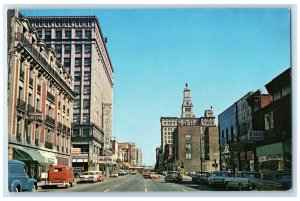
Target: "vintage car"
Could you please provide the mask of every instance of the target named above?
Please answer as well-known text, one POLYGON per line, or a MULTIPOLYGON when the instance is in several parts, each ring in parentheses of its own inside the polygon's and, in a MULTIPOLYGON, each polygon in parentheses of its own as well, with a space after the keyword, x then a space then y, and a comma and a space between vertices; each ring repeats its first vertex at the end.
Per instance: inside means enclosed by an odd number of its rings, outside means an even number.
POLYGON ((123 170, 120 170, 118 173, 119 176, 123 176, 127 174, 127 171, 123 170))
POLYGON ((149 178, 152 179, 159 179, 160 177, 160 175, 155 172, 150 172, 149 174, 149 178))
POLYGON ((165 182, 174 182, 178 183, 182 182, 182 177, 178 171, 168 171, 167 175, 165 177, 165 182))
POLYGON ((117 171, 113 171, 110 175, 111 178, 118 178, 118 172, 117 171))
POLYGON ((30 192, 35 192, 37 188, 37 180, 35 179, 29 178, 25 170, 26 170, 26 167, 24 162, 16 160, 9 160, 8 163, 8 188, 9 192, 21 192, 25 191, 30 192))
POLYGON ((150 178, 150 172, 148 171, 146 171, 142 173, 142 175, 145 179, 150 178))
POLYGON ((257 190, 269 191, 276 190, 278 191, 289 190, 292 188, 292 176, 291 172, 277 171, 278 172, 273 172, 264 176, 261 180, 257 180, 253 182, 253 188, 257 190))
POLYGON ((254 182, 260 180, 261 180, 261 173, 257 172, 245 171, 237 171, 235 176, 233 177, 229 177, 225 178, 225 186, 227 190, 234 189, 241 190, 253 190, 254 188, 254 182))
POLYGON ((99 172, 95 171, 86 171, 81 174, 79 182, 81 183, 82 182, 91 182, 95 183, 95 182, 99 181, 99 172))
POLYGON ((74 183, 74 173, 71 167, 63 165, 53 165, 55 166, 50 166, 48 172, 48 177, 46 182, 45 183, 45 187, 48 186, 63 186, 67 188, 70 186, 72 187, 74 183))
POLYGON ((227 178, 231 176, 229 171, 213 171, 209 177, 207 179, 208 185, 225 185, 225 178, 227 178))
POLYGON ((208 172, 197 172, 192 178, 192 183, 199 184, 207 184, 208 182, 208 178, 210 175, 210 173, 208 172))
POLYGON ((106 178, 104 174, 103 175, 102 171, 97 171, 98 177, 98 181, 103 182, 106 178))

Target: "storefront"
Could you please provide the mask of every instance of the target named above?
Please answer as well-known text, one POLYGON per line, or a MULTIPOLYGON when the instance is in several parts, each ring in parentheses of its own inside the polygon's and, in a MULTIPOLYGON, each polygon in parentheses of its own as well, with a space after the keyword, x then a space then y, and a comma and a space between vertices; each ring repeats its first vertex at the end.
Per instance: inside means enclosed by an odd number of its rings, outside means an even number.
POLYGON ((258 159, 259 167, 259 171, 280 171, 284 170, 286 171, 291 170, 291 142, 289 141, 283 141, 285 142, 280 142, 262 146, 261 147, 257 147, 256 151, 258 159))
POLYGON ((42 155, 38 150, 33 149, 25 147, 18 146, 14 146, 13 149, 13 159, 23 161, 26 165, 26 170, 29 177, 34 178, 40 181, 43 177, 43 173, 49 166, 54 164, 54 161, 50 160, 42 155))

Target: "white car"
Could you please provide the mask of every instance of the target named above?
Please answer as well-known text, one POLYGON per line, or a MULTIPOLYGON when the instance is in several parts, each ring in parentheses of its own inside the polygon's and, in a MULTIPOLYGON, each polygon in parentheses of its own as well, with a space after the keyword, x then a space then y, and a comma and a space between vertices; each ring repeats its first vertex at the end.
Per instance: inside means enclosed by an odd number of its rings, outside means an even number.
POLYGON ((94 183, 98 181, 99 173, 96 171, 85 171, 87 172, 83 172, 80 176, 80 181, 78 182, 92 182, 94 183))

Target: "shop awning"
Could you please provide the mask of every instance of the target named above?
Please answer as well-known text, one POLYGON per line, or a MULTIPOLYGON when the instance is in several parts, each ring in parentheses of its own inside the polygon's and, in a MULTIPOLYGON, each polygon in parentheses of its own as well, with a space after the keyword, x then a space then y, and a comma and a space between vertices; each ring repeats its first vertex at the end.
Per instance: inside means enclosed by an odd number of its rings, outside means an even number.
POLYGON ((43 165, 53 165, 54 163, 53 161, 49 160, 43 156, 36 150, 31 149, 27 148, 17 147, 19 148, 14 147, 14 149, 13 158, 17 160, 26 161, 35 161, 40 164, 43 165))

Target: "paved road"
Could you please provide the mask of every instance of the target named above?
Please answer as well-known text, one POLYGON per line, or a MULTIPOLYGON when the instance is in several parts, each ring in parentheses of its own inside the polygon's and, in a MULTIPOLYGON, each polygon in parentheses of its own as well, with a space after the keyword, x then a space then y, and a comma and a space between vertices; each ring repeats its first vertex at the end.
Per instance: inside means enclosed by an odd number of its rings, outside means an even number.
POLYGON ((200 188, 199 185, 192 184, 190 178, 184 178, 183 182, 179 184, 177 183, 166 183, 164 180, 164 176, 161 176, 160 179, 150 180, 152 179, 144 179, 140 173, 136 175, 130 175, 120 176, 117 178, 107 178, 104 182, 92 183, 76 183, 73 187, 67 188, 62 187, 54 188, 43 188, 39 187, 38 192, 161 192, 174 191, 187 192, 203 190, 209 190, 211 189, 200 188))

